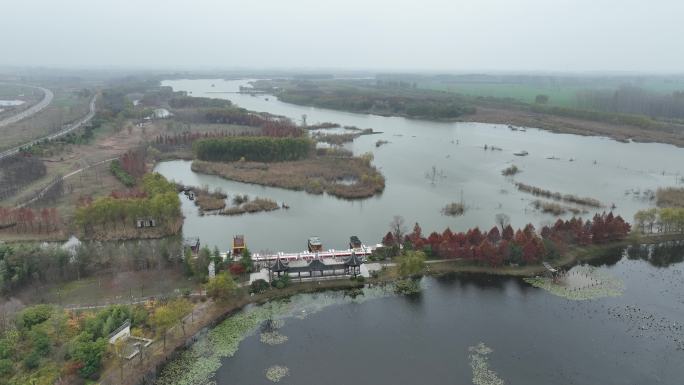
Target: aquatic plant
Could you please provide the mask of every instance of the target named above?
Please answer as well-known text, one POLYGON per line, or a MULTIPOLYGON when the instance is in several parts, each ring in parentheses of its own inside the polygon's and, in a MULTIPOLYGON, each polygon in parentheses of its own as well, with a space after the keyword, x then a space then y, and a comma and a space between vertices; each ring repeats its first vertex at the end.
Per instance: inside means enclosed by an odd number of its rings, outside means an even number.
POLYGON ((287 342, 288 337, 276 331, 267 332, 261 333, 260 338, 260 342, 270 345, 276 345, 281 344, 287 342))
POLYGON ((265 328, 266 332, 278 329, 284 324, 283 318, 290 317, 304 318, 325 308, 332 305, 355 302, 360 303, 371 299, 384 297, 392 294, 391 290, 378 286, 364 289, 364 295, 353 298, 347 296, 342 292, 324 292, 320 293, 295 295, 287 300, 273 301, 260 306, 250 307, 228 318, 210 331, 191 347, 165 366, 156 382, 157 385, 207 384, 221 365, 221 358, 231 357, 236 353, 241 342, 256 331, 266 322, 265 328))
POLYGON ((622 282, 609 274, 591 266, 579 266, 563 276, 555 282, 552 278, 544 277, 524 278, 524 281, 534 286, 545 290, 554 295, 573 300, 588 300, 606 297, 620 296, 624 290, 624 286, 622 282), (573 281, 573 277, 580 277, 584 279, 579 283, 573 281))
POLYGON ((403 295, 411 296, 412 295, 416 295, 420 293, 421 289, 420 285, 418 281, 413 279, 402 279, 404 280, 397 281, 395 285, 395 293, 403 295))
POLYGON ((444 207, 441 209, 442 214, 449 216, 460 216, 464 214, 465 212, 465 204, 461 202, 453 202, 448 204, 444 207))
POLYGON ((289 375, 289 368, 288 368, 284 366, 276 365, 271 367, 266 370, 266 376, 270 381, 274 382, 278 382, 283 378, 289 375))
POLYGON ((472 380, 474 385, 504 385, 504 380, 498 377, 497 373, 489 368, 489 364, 487 355, 494 351, 482 342, 481 342, 476 345, 468 348, 470 352, 469 357, 473 375, 473 379, 472 380))

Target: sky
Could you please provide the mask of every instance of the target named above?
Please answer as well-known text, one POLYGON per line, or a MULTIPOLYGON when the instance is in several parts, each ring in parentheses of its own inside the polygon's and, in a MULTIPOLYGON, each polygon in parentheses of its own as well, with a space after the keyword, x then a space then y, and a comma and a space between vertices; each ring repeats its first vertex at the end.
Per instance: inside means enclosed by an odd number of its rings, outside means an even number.
POLYGON ((684 72, 684 0, 393 0, 4 0, 0 0, 0 65, 83 68, 216 69, 322 69, 412 71, 579 71, 684 72))

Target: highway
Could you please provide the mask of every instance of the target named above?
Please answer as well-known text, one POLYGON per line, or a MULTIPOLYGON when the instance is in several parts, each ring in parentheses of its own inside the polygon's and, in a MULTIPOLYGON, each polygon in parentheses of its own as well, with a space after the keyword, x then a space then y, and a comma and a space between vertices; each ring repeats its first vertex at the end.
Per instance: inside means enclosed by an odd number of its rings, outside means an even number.
POLYGON ((0 121, 0 128, 20 121, 33 115, 37 113, 46 107, 52 102, 54 95, 52 91, 46 88, 26 85, 22 85, 22 86, 34 88, 42 90, 44 94, 44 96, 42 100, 36 104, 25 110, 1 120, 0 121))
MULTIPOLYGON (((92 119, 95 114, 95 107, 97 95, 94 95, 91 101, 88 114, 75 122, 70 124, 58 132, 50 134, 28 142, 12 148, 0 153, 0 160, 9 156, 16 154, 21 148, 26 147, 45 140, 52 140, 60 137, 80 127, 92 119)), ((46 89, 51 95, 53 94, 46 89)))

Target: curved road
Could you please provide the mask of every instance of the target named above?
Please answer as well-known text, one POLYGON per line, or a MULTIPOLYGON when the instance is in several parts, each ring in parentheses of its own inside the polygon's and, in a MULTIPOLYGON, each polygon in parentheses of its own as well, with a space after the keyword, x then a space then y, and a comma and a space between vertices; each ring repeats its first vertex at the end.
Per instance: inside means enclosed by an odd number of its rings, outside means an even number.
MULTIPOLYGON (((23 144, 12 148, 0 153, 0 160, 4 158, 12 155, 17 153, 21 148, 32 145, 39 142, 46 140, 50 140, 55 139, 64 135, 80 127, 89 121, 94 117, 95 113, 95 106, 97 95, 94 95, 90 103, 90 108, 88 114, 75 122, 70 124, 63 129, 55 133, 47 135, 23 144)), ((51 93, 52 94, 49 90, 45 90, 51 93)))
POLYGON ((4 127, 4 126, 18 122, 35 114, 40 111, 46 107, 52 102, 54 95, 52 91, 46 88, 34 86, 22 85, 22 86, 34 88, 42 90, 44 94, 44 96, 42 100, 36 104, 27 109, 7 118, 0 120, 0 127, 4 127))

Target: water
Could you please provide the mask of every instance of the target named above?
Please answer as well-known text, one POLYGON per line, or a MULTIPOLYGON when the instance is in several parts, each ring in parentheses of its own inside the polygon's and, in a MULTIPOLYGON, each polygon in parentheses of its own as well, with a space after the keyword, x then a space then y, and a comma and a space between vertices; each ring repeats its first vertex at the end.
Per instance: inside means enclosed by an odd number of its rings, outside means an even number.
POLYGON ((186 184, 219 187, 230 195, 237 193, 270 198, 289 205, 291 209, 236 217, 214 216, 199 216, 193 203, 183 198, 183 211, 186 217, 183 231, 186 236, 199 236, 204 244, 227 250, 234 234, 244 234, 249 247, 255 251, 297 251, 304 250, 308 236, 320 235, 325 248, 346 248, 349 236, 358 235, 364 243, 375 244, 389 229, 388 225, 394 215, 402 215, 406 220, 408 230, 418 221, 425 232, 442 231, 448 226, 454 231, 476 226, 488 229, 492 227, 496 213, 508 213, 514 226, 532 223, 536 226, 553 222, 555 217, 534 211, 529 204, 537 197, 517 191, 511 179, 501 175, 501 171, 513 163, 523 170, 513 180, 551 190, 599 199, 606 207, 582 215, 587 217, 616 204, 616 211, 630 221, 635 211, 653 204, 632 194, 632 190, 645 191, 676 184, 684 173, 684 150, 670 145, 647 143, 622 143, 606 138, 551 133, 542 130, 512 131, 504 125, 435 122, 343 112, 282 103, 270 95, 251 96, 242 94, 214 93, 218 91, 236 91, 248 80, 164 80, 163 85, 190 92, 192 96, 203 96, 229 99, 241 107, 286 116, 298 121, 306 114, 308 123, 333 122, 345 126, 375 129, 383 134, 362 136, 346 147, 358 154, 373 152, 374 163, 386 177, 386 189, 380 196, 358 201, 341 200, 333 197, 232 182, 221 178, 193 173, 188 161, 173 161, 160 163, 156 170, 167 177, 186 184), (466 213, 460 217, 447 217, 440 213, 444 205, 462 200, 466 203, 466 213), (434 167, 445 176, 432 181, 425 177, 434 167), (502 151, 484 151, 485 144, 502 148, 502 151), (527 150, 530 156, 518 157, 512 153, 527 150), (377 140, 388 140, 388 144, 375 148, 377 140), (545 159, 552 156, 560 159, 554 160, 545 159))
POLYGON ((601 269, 624 282, 625 290, 623 296, 584 301, 571 301, 529 286, 520 279, 470 275, 447 278, 423 278, 423 293, 417 299, 393 296, 356 302, 329 300, 337 295, 324 293, 300 297, 292 302, 318 302, 331 304, 303 319, 287 318, 279 332, 289 338, 281 345, 268 345, 260 342, 259 332, 244 339, 233 357, 224 359, 215 376, 216 384, 269 384, 264 371, 274 365, 287 366, 291 372, 282 384, 408 384, 470 384, 472 377, 468 348, 482 342, 494 350, 489 356, 489 368, 508 384, 543 385, 680 384, 684 371, 684 350, 678 349, 677 339, 683 339, 684 301, 682 275, 684 264, 680 262, 667 268, 659 268, 640 260, 622 259, 618 249, 601 269), (669 329, 663 325, 679 325, 679 329, 669 329))
POLYGON ((6 107, 19 106, 25 103, 25 101, 21 100, 0 100, 0 107, 6 107))

